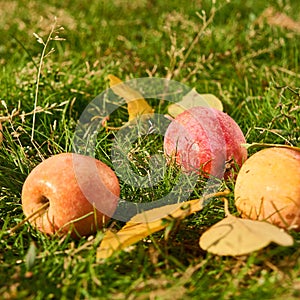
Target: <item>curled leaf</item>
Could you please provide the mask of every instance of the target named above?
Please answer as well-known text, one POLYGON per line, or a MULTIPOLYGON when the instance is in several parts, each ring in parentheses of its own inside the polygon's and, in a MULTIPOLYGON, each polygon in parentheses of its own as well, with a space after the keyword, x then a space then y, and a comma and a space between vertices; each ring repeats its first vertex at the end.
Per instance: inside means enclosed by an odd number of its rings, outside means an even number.
POLYGON ((97 259, 104 259, 110 257, 115 252, 124 249, 150 235, 169 226, 170 222, 175 219, 180 220, 202 209, 206 200, 213 197, 218 197, 228 195, 229 191, 225 190, 226 191, 209 194, 199 199, 191 200, 186 202, 167 205, 142 212, 132 217, 120 231, 116 232, 109 230, 106 233, 97 252, 97 259))
POLYGON ((199 242, 200 247, 205 250, 214 254, 221 255, 236 256, 248 254, 254 251, 264 248, 272 242, 276 243, 282 246, 289 246, 293 245, 293 238, 281 229, 271 224, 264 221, 259 221, 239 218, 232 215, 227 211, 227 217, 214 225, 203 234, 201 236, 199 242))
POLYGON ((123 98, 126 102, 129 116, 129 123, 138 117, 139 117, 143 115, 152 115, 154 111, 153 109, 143 97, 139 92, 133 89, 124 83, 119 78, 115 76, 110 74, 108 78, 110 82, 110 86, 114 93, 119 96, 123 98))
POLYGON ((202 209, 203 200, 199 199, 191 200, 187 202, 168 205, 150 210, 136 215, 130 219, 122 229, 116 233, 111 231, 107 231, 97 252, 97 259, 102 259, 110 257, 115 251, 121 250, 133 244, 154 233, 167 227, 169 223, 172 219, 182 219, 191 214, 202 209))
POLYGON ((210 107, 217 109, 221 111, 223 110, 223 106, 222 103, 215 95, 211 94, 198 94, 196 90, 192 89, 191 91, 184 96, 182 100, 176 103, 168 105, 168 113, 174 118, 179 114, 184 111, 193 107, 199 106, 210 107))

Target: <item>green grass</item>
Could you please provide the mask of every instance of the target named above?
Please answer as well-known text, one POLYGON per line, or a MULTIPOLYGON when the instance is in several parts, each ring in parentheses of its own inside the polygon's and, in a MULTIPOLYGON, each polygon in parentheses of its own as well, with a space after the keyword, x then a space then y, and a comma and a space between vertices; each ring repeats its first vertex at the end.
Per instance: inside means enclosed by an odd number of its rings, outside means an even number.
MULTIPOLYGON (((203 210, 181 222, 166 242, 162 231, 136 244, 131 251, 124 251, 104 262, 96 262, 96 251, 104 234, 100 230, 95 236, 74 241, 69 238, 48 237, 38 232, 28 224, 23 225, 14 235, 8 236, 5 232, 24 219, 21 204, 22 185, 29 172, 43 159, 55 154, 72 150, 72 140, 78 119, 88 103, 108 87, 107 74, 114 74, 124 80, 143 77, 171 78, 196 89, 201 93, 213 93, 223 101, 225 111, 237 121, 249 142, 279 143, 300 146, 300 117, 299 34, 283 26, 273 26, 261 18, 266 8, 272 7, 300 23, 297 1, 262 1, 246 0, 220 1, 214 14, 211 1, 125 1, 6 1, 0 0, 0 117, 2 121, 4 140, 0 149, 0 299, 284 299, 296 299, 300 296, 299 234, 294 233, 295 246, 286 248, 273 245, 249 255, 235 258, 214 256, 201 250, 198 245, 199 234, 224 216, 222 201, 210 202, 203 210), (65 40, 51 40, 45 51, 55 50, 43 59, 37 95, 37 74, 43 48, 32 33, 38 34, 45 42, 54 23, 54 16, 58 17, 53 38, 57 35, 65 40), (32 117, 36 108, 35 123, 32 117)), ((158 188, 139 189, 121 181, 121 195, 130 201, 141 202, 157 199, 169 191, 177 175, 175 170, 168 170, 158 188)), ((135 174, 147 175, 147 155, 161 151, 162 138, 151 135, 137 141, 132 156, 132 166, 135 174)), ((102 129, 99 133, 95 151, 96 157, 113 167, 110 155, 113 137, 102 129)), ((117 126, 126 121, 127 115, 125 109, 118 109, 108 123, 112 126, 117 126)), ((204 182, 197 182, 192 198, 201 195, 204 182)), ((166 104, 154 108, 161 114, 166 112, 166 104)), ((236 213, 232 194, 229 198, 231 210, 236 213)), ((222 184, 234 190, 233 181, 222 184)), ((122 223, 118 222, 113 226, 120 227, 122 223)))

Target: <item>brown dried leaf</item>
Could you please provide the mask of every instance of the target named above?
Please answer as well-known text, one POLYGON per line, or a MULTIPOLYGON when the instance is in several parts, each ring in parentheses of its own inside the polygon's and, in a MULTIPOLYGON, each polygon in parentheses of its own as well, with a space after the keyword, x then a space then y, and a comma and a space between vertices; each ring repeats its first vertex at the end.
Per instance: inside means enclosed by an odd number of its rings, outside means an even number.
POLYGON ((271 26, 275 26, 289 30, 299 33, 300 33, 300 22, 294 20, 284 13, 276 11, 274 7, 268 7, 268 8, 264 10, 264 11, 257 21, 257 23, 262 23, 263 19, 264 20, 271 26))

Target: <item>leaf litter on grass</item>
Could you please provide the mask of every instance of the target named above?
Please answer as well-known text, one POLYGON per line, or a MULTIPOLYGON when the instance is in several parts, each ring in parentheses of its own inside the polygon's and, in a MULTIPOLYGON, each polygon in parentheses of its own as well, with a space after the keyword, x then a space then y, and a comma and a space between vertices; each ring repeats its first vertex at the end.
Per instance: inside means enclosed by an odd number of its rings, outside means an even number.
MULTIPOLYGON (((130 87, 120 79, 114 75, 110 74, 108 77, 112 91, 117 95, 125 100, 127 104, 127 108, 129 117, 128 122, 123 125, 122 127, 126 126, 135 121, 139 118, 148 118, 152 116, 154 112, 154 110, 148 103, 141 94, 141 93, 134 89, 130 87)), ((121 129, 119 128, 111 128, 113 129, 121 129)), ((109 129, 111 127, 106 127, 109 129)))
POLYGON ((177 102, 178 103, 170 104, 168 107, 168 111, 169 115, 174 118, 179 114, 185 110, 189 109, 193 107, 200 106, 209 107, 217 109, 221 111, 223 111, 223 105, 221 101, 215 95, 211 94, 200 94, 194 89, 193 89, 183 97, 181 101, 177 102))
MULTIPOLYGON (((297 65, 294 59, 295 65, 292 65, 293 61, 292 52, 286 52, 287 59, 292 63, 287 65, 286 66, 284 61, 281 62, 283 56, 285 52, 284 51, 288 50, 291 44, 288 40, 284 46, 285 47, 277 48, 274 50, 271 49, 270 54, 270 58, 269 60, 271 66, 269 70, 269 67, 268 57, 263 63, 256 67, 256 63, 253 68, 253 62, 255 63, 255 59, 250 58, 249 60, 245 60, 245 64, 247 67, 247 73, 246 77, 242 76, 238 79, 235 75, 235 70, 231 70, 228 66, 238 62, 239 58, 239 49, 242 49, 241 53, 246 54, 251 53, 256 45, 258 48, 263 47, 271 41, 271 45, 274 40, 272 37, 268 36, 268 32, 270 32, 274 27, 285 28, 289 30, 294 30, 290 27, 292 29, 288 29, 288 26, 282 25, 287 22, 282 22, 278 25, 270 25, 271 23, 270 21, 272 18, 269 19, 269 25, 267 29, 265 34, 261 31, 258 30, 256 34, 254 39, 255 43, 251 44, 252 43, 244 43, 243 34, 239 35, 241 33, 242 33, 241 29, 245 28, 247 29, 249 24, 245 24, 248 20, 247 16, 252 14, 256 14, 258 9, 259 9, 259 5, 251 5, 251 7, 247 5, 247 14, 245 17, 243 13, 244 5, 241 3, 235 3, 231 1, 231 5, 230 12, 223 15, 228 20, 233 20, 239 26, 233 27, 236 25, 231 26, 230 31, 228 31, 226 26, 223 26, 218 23, 214 24, 213 30, 208 29, 206 34, 204 31, 204 39, 208 32, 213 32, 212 39, 209 35, 209 42, 206 47, 212 52, 210 53, 215 55, 210 67, 207 62, 203 62, 203 69, 199 69, 197 73, 192 68, 192 73, 189 66, 196 66, 195 70, 200 62, 195 60, 195 58, 191 55, 189 60, 183 64, 182 63, 183 68, 181 70, 189 73, 189 77, 182 74, 185 72, 183 72, 177 75, 178 80, 184 80, 187 82, 193 82, 197 81, 197 86, 207 85, 207 89, 214 88, 214 84, 218 84, 221 94, 226 95, 226 99, 227 98, 234 101, 230 104, 235 105, 234 100, 244 97, 245 95, 250 97, 254 95, 260 95, 260 85, 258 84, 263 78, 266 82, 275 80, 280 81, 280 78, 276 77, 282 76, 286 82, 290 81, 292 76, 299 78, 295 70, 297 70, 297 65), (226 56, 222 56, 225 51, 229 51, 226 49, 231 49, 233 54, 226 56), (216 39, 221 38, 225 43, 212 43, 216 39), (250 79, 255 73, 255 83, 252 82, 245 79, 246 78, 250 79), (239 13, 242 17, 236 21, 236 18, 239 18, 238 15, 239 13), (230 83, 226 78, 226 77, 230 78, 230 83), (223 36, 226 37, 228 34, 229 38, 223 38, 223 36), (278 66, 283 66, 280 70, 278 66), (216 55, 220 55, 219 57, 216 55), (259 37, 259 39, 256 38, 259 37), (230 75, 231 76, 225 76, 230 75)), ((100 24, 107 28, 103 28, 103 32, 109 28, 110 20, 113 22, 111 24, 117 24, 114 29, 118 32, 116 34, 113 29, 110 33, 109 31, 109 36, 111 40, 107 39, 106 36, 103 39, 105 41, 105 45, 103 45, 103 50, 104 55, 101 56, 101 60, 104 60, 106 64, 104 70, 110 69, 109 72, 123 72, 124 70, 131 75, 138 76, 142 76, 142 72, 137 72, 138 69, 142 69, 146 64, 146 67, 153 67, 153 76, 161 76, 163 72, 161 72, 160 67, 167 66, 167 62, 164 55, 158 56, 157 52, 158 46, 164 51, 169 46, 161 42, 161 44, 157 43, 159 37, 161 41, 166 40, 161 38, 161 28, 154 26, 156 25, 165 24, 163 21, 166 19, 158 17, 149 19, 150 20, 145 21, 144 15, 135 16, 136 20, 132 20, 132 17, 136 11, 133 10, 137 8, 133 8, 130 12, 127 7, 123 6, 119 6, 118 10, 114 12, 115 14, 111 13, 114 4, 109 4, 112 6, 106 11, 110 13, 109 19, 105 17, 106 12, 104 8, 103 11, 104 17, 100 24), (132 36, 128 33, 135 31, 131 28, 130 22, 140 24, 141 28, 141 33, 144 34, 145 32, 143 26, 144 21, 148 26, 145 40, 147 47, 143 47, 148 51, 147 55, 142 52, 144 51, 141 47, 140 49, 138 44, 134 45, 131 41, 132 36), (130 43, 131 49, 125 49, 114 44, 117 39, 118 41, 117 35, 121 35, 125 37, 126 35, 126 44, 124 38, 124 42, 125 48, 130 43), (155 53, 153 61, 154 66, 150 64, 153 62, 148 59, 149 53, 153 54, 155 53), (126 52, 130 54, 128 55, 122 60, 121 54, 126 52), (122 29, 127 27, 128 37, 122 29), (133 46, 136 46, 138 49, 138 51, 132 51, 133 46), (133 65, 132 63, 132 58, 136 59, 133 65), (118 26, 121 24, 126 24, 126 26, 118 26), (119 18, 117 21, 113 19, 117 17, 119 18), (152 44, 156 46, 151 49, 152 44), (110 64, 109 61, 116 61, 110 64), (153 42, 150 37, 150 36, 153 37, 153 42), (106 50, 106 45, 109 45, 106 50), (154 39, 157 38, 157 40, 154 39), (127 58, 130 57, 130 59, 127 58), (122 16, 125 15, 127 16, 122 16)), ((96 19, 95 15, 96 13, 95 4, 93 8, 94 9, 90 9, 90 5, 94 5, 89 3, 88 10, 85 11, 86 7, 81 3, 77 3, 75 1, 73 6, 67 6, 67 4, 63 4, 58 8, 53 5, 50 10, 49 5, 45 6, 44 4, 42 12, 40 5, 38 6, 31 1, 29 2, 28 6, 22 6, 21 9, 18 6, 17 1, 12 1, 12 4, 18 8, 13 10, 11 8, 3 10, 2 15, 5 16, 3 23, 8 30, 8 33, 13 34, 17 37, 20 37, 20 29, 22 29, 22 34, 26 33, 28 36, 32 34, 32 30, 38 26, 42 27, 45 35, 47 33, 48 27, 44 25, 49 21, 49 17, 47 17, 49 13, 57 15, 61 11, 67 12, 60 19, 64 21, 64 27, 70 30, 67 33, 71 41, 72 39, 76 42, 78 42, 78 46, 74 47, 75 51, 68 55, 72 56, 72 61, 70 61, 73 66, 76 66, 80 61, 80 65, 85 59, 86 62, 95 60, 95 54, 99 56, 98 51, 95 47, 95 43, 87 33, 91 30, 94 34, 93 28, 94 24, 99 24, 98 13, 96 19), (77 18, 75 12, 79 6, 79 4, 81 8, 80 13, 81 17, 77 18), (18 12, 18 16, 15 18, 15 14, 10 18, 12 10, 18 12), (71 18, 72 24, 65 24, 68 20, 68 16, 72 17, 71 18), (28 19, 28 14, 32 17, 30 22, 26 22, 28 19), (10 26, 12 22, 9 18, 14 19, 13 26, 10 26), (80 33, 78 41, 76 41, 77 36, 75 35, 80 33), (84 47, 80 47, 83 43, 80 43, 80 40, 84 42, 84 47), (80 26, 83 30, 77 30, 80 26), (78 61, 76 61, 76 56, 78 56, 78 61), (27 13, 28 7, 30 14, 27 13), (87 40, 92 43, 86 43, 87 40), (93 26, 89 24, 93 22, 93 26), (24 18, 21 16, 24 15, 24 18), (74 37, 71 36, 74 34, 74 37)), ((218 297, 220 293, 220 298, 222 298, 222 289, 228 287, 228 282, 225 282, 230 278, 225 276, 225 280, 216 280, 221 279, 221 275, 225 273, 221 271, 225 269, 233 260, 218 260, 218 264, 214 264, 212 259, 207 266, 207 271, 203 277, 200 274, 198 278, 202 281, 197 284, 192 281, 186 281, 188 284, 183 285, 181 290, 177 290, 177 294, 175 288, 177 282, 174 277, 174 281, 170 280, 166 285, 159 286, 155 286, 151 285, 152 279, 155 280, 155 279, 159 280, 161 278, 155 278, 155 274, 151 273, 151 267, 148 271, 145 267, 141 276, 141 281, 146 283, 147 288, 147 283, 150 290, 152 289, 149 296, 165 299, 165 297, 168 297, 168 290, 173 291, 169 294, 171 295, 171 299, 175 299, 176 295, 177 295, 177 298, 186 298, 185 292, 188 292, 187 288, 190 284, 195 291, 195 295, 202 295, 203 292, 203 297, 208 299, 208 293, 207 289, 209 286, 209 291, 211 291, 212 295, 218 297), (205 283, 201 285, 203 281, 205 283), (144 280, 145 276, 147 279, 144 280), (214 274, 219 274, 215 276, 214 274)), ((288 259, 282 259, 282 252, 277 251, 275 255, 280 257, 281 265, 277 265, 275 261, 272 269, 268 268, 264 263, 261 265, 257 265, 253 260, 249 260, 249 264, 252 263, 257 269, 261 269, 263 276, 259 277, 253 276, 250 281, 246 277, 242 277, 242 273, 245 270, 240 266, 236 267, 241 271, 241 275, 239 280, 239 284, 237 284, 237 288, 236 292, 238 297, 245 298, 245 294, 249 295, 253 291, 258 293, 258 297, 265 292, 267 296, 268 295, 272 296, 277 292, 279 293, 278 298, 279 300, 280 294, 284 299, 284 295, 281 295, 279 286, 286 285, 282 277, 277 278, 273 273, 268 271, 274 271, 274 273, 283 271, 281 269, 288 259), (269 286, 267 283, 268 282, 267 278, 271 278, 269 286), (270 290, 267 294, 266 289, 270 290), (274 286, 274 290, 272 289, 274 286), (256 281, 257 278, 257 283, 256 281)), ((103 298, 103 289, 104 285, 100 288, 97 289, 97 292, 87 288, 83 292, 87 294, 82 294, 81 289, 82 284, 87 287, 88 277, 85 277, 85 274, 78 272, 78 277, 75 272, 68 274, 65 265, 61 267, 57 263, 56 265, 57 267, 53 270, 51 267, 53 263, 51 263, 52 259, 53 258, 49 257, 48 264, 46 266, 44 261, 38 262, 36 267, 41 266, 41 269, 36 269, 35 273, 40 271, 41 275, 46 274, 44 275, 53 274, 62 274, 59 276, 51 276, 49 284, 51 287, 55 288, 56 284, 60 285, 63 281, 65 285, 61 292, 58 292, 60 296, 65 297, 67 296, 63 293, 72 293, 73 292, 80 297, 86 297, 90 292, 90 295, 96 295, 98 292, 103 298), (74 286, 72 286, 72 276, 75 282, 74 286), (53 284, 52 287, 51 283, 53 284), (57 279, 54 278, 57 277, 57 279)), ((97 274, 97 278, 93 273, 94 278, 101 281, 98 287, 105 282, 109 283, 104 290, 110 291, 114 289, 110 283, 112 282, 108 280, 116 281, 114 279, 119 283, 118 287, 121 290, 126 290, 127 285, 128 282, 132 282, 132 277, 136 276, 133 269, 128 270, 127 277, 124 273, 125 280, 122 284, 117 275, 121 275, 116 272, 115 271, 117 263, 123 267, 129 262, 134 262, 139 259, 134 255, 129 257, 129 261, 116 261, 115 266, 112 262, 112 265, 105 265, 105 268, 102 269, 100 268, 97 270, 104 271, 97 274), (111 279, 113 277, 110 275, 116 276, 111 279), (128 281, 126 281, 126 277, 128 281)), ((26 280, 19 280, 23 278, 21 272, 17 273, 12 279, 8 280, 7 287, 15 288, 15 294, 12 295, 15 297, 20 297, 20 289, 22 294, 28 297, 35 297, 37 293, 40 293, 41 297, 47 297, 47 289, 43 288, 40 284, 44 284, 44 279, 42 280, 43 276, 38 275, 31 283, 26 280), (25 286, 28 284, 28 287, 25 286)), ((68 68, 63 80, 57 82, 59 83, 68 81, 72 83, 67 88, 63 88, 67 91, 67 95, 76 93, 75 97, 82 95, 89 97, 93 94, 94 90, 93 88, 91 89, 92 84, 85 84, 81 85, 80 81, 78 82, 72 79, 82 76, 81 75, 82 70, 77 67, 72 68, 68 68), (79 89, 82 93, 80 95, 73 91, 78 91, 79 89), (74 73, 68 72, 73 70, 74 73)), ((12 87, 14 83, 12 80, 7 80, 6 86, 3 90, 2 98, 6 97, 6 94, 9 94, 11 99, 17 98, 25 92, 20 89, 20 84, 18 87, 19 89, 14 95, 14 90, 12 87)), ((173 30, 178 36, 182 35, 182 30, 177 24, 181 25, 184 22, 191 20, 189 13, 184 14, 180 7, 180 3, 177 4, 180 10, 176 8, 175 11, 179 14, 177 15, 183 16, 183 21, 179 22, 176 21, 175 25, 178 26, 173 30)), ((21 48, 17 47, 19 46, 13 47, 9 47, 12 45, 8 42, 7 46, 3 48, 5 49, 12 49, 9 54, 12 58, 16 56, 19 59, 17 60, 18 64, 14 65, 14 69, 19 66, 22 66, 23 60, 17 55, 22 55, 21 51, 16 51, 21 48)), ((297 252, 291 257, 289 267, 293 269, 293 278, 296 278, 298 274, 298 269, 296 261, 297 261, 297 252)), ((292 295, 296 296, 296 292, 299 297, 299 283, 296 287, 296 283, 292 287, 290 294, 288 294, 291 298, 296 299, 292 295)), ((246 117, 240 117, 239 121, 244 118, 246 123, 247 122, 250 124, 244 127, 245 131, 250 130, 249 128, 255 124, 255 119, 253 122, 249 122, 249 119, 246 117)), ((84 263, 86 259, 84 256, 81 260, 83 265, 80 265, 80 263, 72 265, 72 270, 78 268, 81 270, 83 270, 84 263)), ((199 58, 203 53, 203 56, 206 55, 205 51, 205 42, 201 48, 201 55, 197 52, 197 47, 195 47, 195 57, 199 58)), ((186 30, 186 36, 183 41, 189 41, 189 39, 193 37, 193 31, 189 29, 190 30, 186 30)), ((21 248, 16 242, 11 244, 12 250, 17 250, 20 254, 22 250, 22 246, 21 248)), ((290 5, 294 5, 293 2, 287 2, 285 7, 281 6, 288 16, 287 10, 289 9, 290 5)), ((12 260, 7 262, 7 265, 11 265, 6 269, 11 269, 15 264, 15 256, 12 260)), ((12 78, 14 78, 14 73, 10 74, 9 64, 4 71, 12 78)), ((132 297, 127 299, 139 299, 135 296, 135 292, 136 291, 132 290, 132 294, 129 295, 132 297)), ((270 252, 266 252, 265 256, 267 260, 272 259, 272 255, 270 256, 270 252)), ((160 272, 164 275, 165 271, 164 271, 163 267, 159 266, 158 268, 160 272)), ((27 238, 28 232, 24 231, 22 234, 24 238, 27 238)), ((263 106, 259 112, 260 113, 262 116, 265 112, 263 106)), ((30 42, 26 41, 23 46, 27 47, 30 46, 30 42)), ((179 51, 182 45, 179 44, 174 46, 177 52, 176 46, 179 51)), ((163 2, 161 4, 158 0, 157 7, 163 11, 160 6, 161 6, 163 2)), ((53 259, 59 261, 59 257, 55 254, 53 259)), ((174 16, 174 11, 168 11, 169 15, 174 16)), ((37 243, 43 244, 37 235, 37 243)), ((151 6, 148 2, 147 5, 150 5, 150 8, 155 9, 155 6, 151 6)), ((111 295, 108 291, 107 299, 111 297, 111 295)), ((260 140, 262 140, 253 138, 248 141, 260 140)), ((253 114, 258 112, 258 110, 252 110, 253 114)), ((11 198, 14 200, 19 196, 15 193, 15 198, 11 198)), ((141 289, 145 288, 145 285, 141 284, 141 289)), ((69 48, 72 52, 72 43, 69 48)), ((45 95, 48 96, 49 92, 45 92, 45 95)), ((10 107, 13 106, 13 103, 9 103, 10 107)), ((135 34, 134 37, 138 37, 138 34, 135 34)), ((88 267, 85 272, 88 274, 88 267)), ((234 298, 234 291, 233 289, 232 294, 234 298)), ((246 110, 241 110, 242 114, 246 110)), ((46 246, 44 251, 48 251, 46 246)), ((277 5, 283 5, 281 2, 277 5)), ((286 275, 285 279, 289 280, 286 275)), ((281 14, 285 14, 282 10, 281 14)), ((51 84, 55 84, 54 80, 51 84)), ((128 294, 124 293, 123 295, 125 296, 128 294)), ((254 1, 250 1, 249 4, 250 4, 254 1)), ((102 43, 99 48, 102 48, 102 43)), ((149 297, 145 296, 146 300, 149 297)), ((199 7, 194 10, 197 11, 199 7)), ((295 46, 297 42, 295 39, 295 46)), ((38 142, 42 143, 44 141, 40 141, 38 142)), ((179 279, 180 281, 180 277, 175 277, 179 279)), ((0 64, 1 63, 2 59, 0 59, 0 64)), ((204 6, 203 9, 207 9, 204 6)), ((159 14, 155 15, 159 17, 159 14)), ((96 38, 96 35, 92 36, 96 38)), ((95 83, 99 85, 99 82, 95 83)), ((26 92, 26 95, 30 93, 26 92)), ((16 153, 12 153, 12 156, 16 153)), ((12 196, 14 192, 12 190, 12 196)), ((199 31, 197 29, 196 33, 199 31)), ((276 32, 274 36, 276 37, 276 32)), ((102 37, 100 35, 100 40, 102 37)), ((55 85, 55 87, 59 85, 55 85)), ((196 2, 199 3, 199 1, 196 2)), ((217 21, 220 22, 220 20, 217 21)), ((288 33, 291 34, 291 32, 288 33)), ((89 281, 92 282, 92 280, 89 281)), ((270 299, 270 297, 267 298, 270 299)), ((0 14, 1 16, 1 11, 0 14)), ((247 31, 242 31, 245 32, 247 31)), ((6 127, 5 130, 6 132, 6 127)), ((286 253, 288 252, 283 252, 286 253)), ((22 266, 17 266, 20 267, 22 266)), ((188 266, 187 269, 188 271, 188 266)), ((193 298, 196 299, 198 298, 193 298)), ((98 47, 98 43, 97 46, 98 47)))
POLYGON ((238 256, 248 254, 263 248, 270 244, 272 242, 276 243, 282 246, 292 246, 294 242, 293 238, 286 232, 276 226, 264 221, 251 220, 247 219, 242 219, 234 216, 229 212, 227 199, 224 199, 225 205, 225 211, 226 217, 214 225, 201 235, 199 242, 200 247, 205 250, 214 254, 228 256, 238 256))

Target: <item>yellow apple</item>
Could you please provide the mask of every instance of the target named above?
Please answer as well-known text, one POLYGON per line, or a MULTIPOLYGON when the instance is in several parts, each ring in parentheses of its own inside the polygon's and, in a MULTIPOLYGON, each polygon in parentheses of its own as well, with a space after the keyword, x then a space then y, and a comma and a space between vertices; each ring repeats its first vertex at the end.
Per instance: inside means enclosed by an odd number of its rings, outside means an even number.
POLYGON ((257 152, 246 161, 241 168, 238 174, 235 186, 235 202, 237 209, 241 212, 243 217, 253 219, 266 220, 280 227, 287 228, 291 227, 300 231, 300 152, 295 150, 286 148, 272 147, 257 152))

